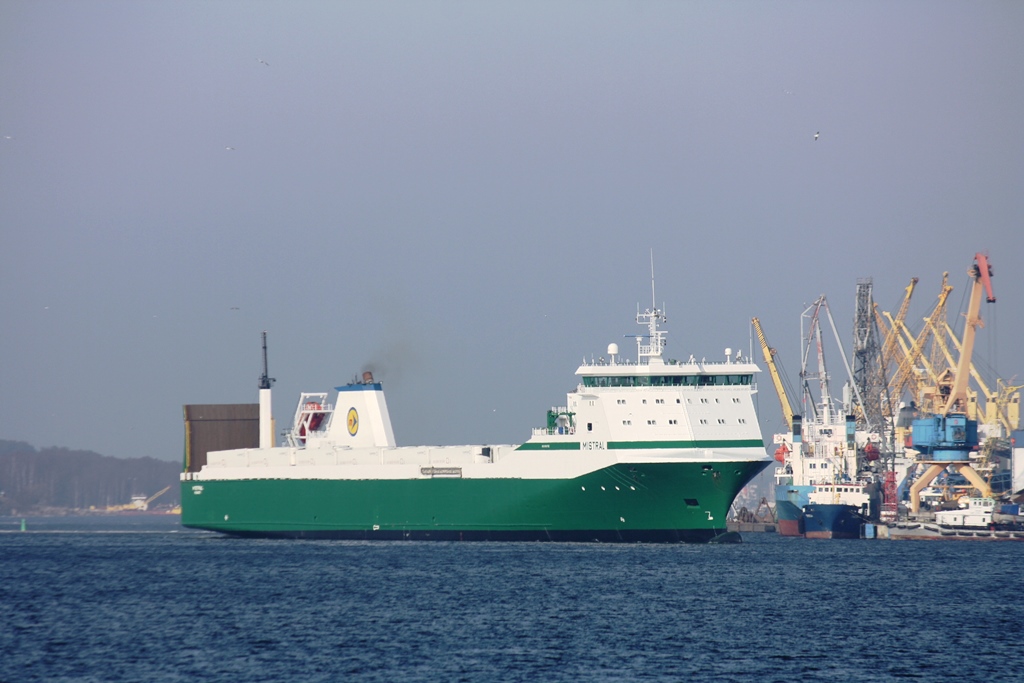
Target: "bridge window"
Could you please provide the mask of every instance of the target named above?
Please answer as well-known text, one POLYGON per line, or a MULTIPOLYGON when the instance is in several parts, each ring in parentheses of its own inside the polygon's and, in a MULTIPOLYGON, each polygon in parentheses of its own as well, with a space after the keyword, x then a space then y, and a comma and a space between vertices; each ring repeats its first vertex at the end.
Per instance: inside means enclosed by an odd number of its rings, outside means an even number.
POLYGON ((583 376, 583 383, 584 387, 616 387, 657 386, 721 386, 750 385, 752 381, 752 375, 664 375, 644 376, 583 376))

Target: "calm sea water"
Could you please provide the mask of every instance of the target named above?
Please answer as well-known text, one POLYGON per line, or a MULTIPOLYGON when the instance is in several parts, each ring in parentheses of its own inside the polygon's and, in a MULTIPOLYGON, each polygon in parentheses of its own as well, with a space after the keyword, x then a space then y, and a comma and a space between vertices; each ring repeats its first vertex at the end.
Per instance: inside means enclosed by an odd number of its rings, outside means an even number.
POLYGON ((951 542, 811 541, 748 533, 741 545, 672 545, 388 543, 241 540, 182 529, 171 521, 133 520, 28 520, 29 533, 17 533, 18 520, 0 519, 0 573, 0 680, 12 681, 816 681, 954 680, 1003 682, 1024 679, 1022 575, 1024 544, 951 542))

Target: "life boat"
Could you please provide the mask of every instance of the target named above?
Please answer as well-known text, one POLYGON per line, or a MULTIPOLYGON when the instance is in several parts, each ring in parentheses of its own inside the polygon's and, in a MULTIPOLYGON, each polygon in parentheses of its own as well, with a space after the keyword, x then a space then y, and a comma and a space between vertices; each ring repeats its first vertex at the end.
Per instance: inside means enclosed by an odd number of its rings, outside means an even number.
POLYGON ((321 404, 312 401, 304 404, 303 409, 304 416, 308 414, 308 419, 301 420, 299 428, 299 441, 304 444, 307 431, 312 432, 317 431, 324 420, 325 414, 322 410, 321 404))
POLYGON ((786 443, 782 443, 776 450, 774 456, 777 461, 784 463, 785 461, 786 455, 788 455, 790 451, 786 443))
POLYGON ((865 446, 863 450, 864 456, 868 462, 872 462, 878 460, 880 456, 879 450, 875 444, 868 442, 865 446))

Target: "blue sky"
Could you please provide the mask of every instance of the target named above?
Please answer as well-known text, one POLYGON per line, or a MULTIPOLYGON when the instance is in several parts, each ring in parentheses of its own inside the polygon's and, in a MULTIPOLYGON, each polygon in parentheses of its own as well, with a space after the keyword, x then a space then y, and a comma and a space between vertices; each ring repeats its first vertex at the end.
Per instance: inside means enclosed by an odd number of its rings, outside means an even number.
MULTIPOLYGON (((911 277, 921 278, 909 318, 915 326, 934 304, 944 270, 951 274, 950 319, 959 316, 974 252, 990 253, 998 302, 986 308, 976 356, 993 374, 1024 383, 1024 191, 1024 40, 1024 4, 1016 2, 63 2, 2 0, 0 15, 0 437, 129 457, 181 458, 183 403, 256 402, 261 331, 268 331, 278 428, 288 426, 299 391, 329 390, 371 367, 384 382, 399 444, 522 442, 574 385, 577 364, 615 341, 631 354, 637 304, 649 305, 652 249, 659 301, 669 312, 669 356, 719 358, 725 347, 749 348, 751 316, 758 316, 792 377, 799 368, 799 315, 819 294, 826 294, 849 350, 857 278, 871 277, 882 309, 895 310, 911 277)), ((766 373, 758 400, 766 434, 782 422, 766 373)))

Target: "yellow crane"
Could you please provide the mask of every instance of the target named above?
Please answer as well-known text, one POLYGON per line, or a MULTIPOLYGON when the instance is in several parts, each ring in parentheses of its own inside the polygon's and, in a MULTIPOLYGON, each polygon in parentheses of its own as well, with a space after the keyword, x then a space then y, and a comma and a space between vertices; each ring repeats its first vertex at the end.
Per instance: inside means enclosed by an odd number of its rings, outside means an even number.
MULTIPOLYGON (((984 410, 977 415, 981 422, 990 425, 1001 425, 1007 436, 1019 427, 1020 386, 1009 386, 1001 379, 997 379, 997 391, 991 391, 972 362, 970 366, 970 373, 980 389, 982 394, 985 398, 984 410)), ((962 353, 962 344, 947 322, 945 326, 945 332, 956 348, 958 353, 962 353)), ((951 354, 945 346, 942 346, 951 367, 956 365, 951 354)))
POLYGON ((756 333, 778 397, 780 401, 784 417, 788 428, 792 431, 794 413, 788 398, 779 372, 775 362, 776 350, 769 346, 758 318, 754 316, 752 323, 756 333))
POLYGON ((875 315, 880 331, 885 335, 881 351, 883 373, 888 373, 888 365, 896 360, 895 355, 901 332, 900 328, 907 314, 912 295, 919 279, 914 276, 906 288, 904 298, 891 326, 887 325, 885 320, 880 314, 877 304, 875 304, 875 315))
POLYGON ((170 490, 171 486, 167 486, 155 494, 144 500, 144 501, 141 507, 142 510, 148 510, 149 505, 156 499, 165 493, 170 490))
MULTIPOLYGON (((928 323, 915 338, 902 322, 892 319, 893 327, 897 327, 912 343, 909 349, 901 336, 897 339, 904 354, 898 368, 889 383, 889 396, 895 402, 901 400, 904 391, 909 390, 912 400, 920 401, 922 389, 917 367, 919 362, 926 367, 926 371, 931 372, 931 368, 923 353, 929 339, 933 332, 932 326, 928 323)), ((948 284, 948 272, 943 274, 943 283, 938 302, 929 316, 924 319, 926 323, 935 320, 945 320, 946 301, 954 288, 948 284)))
POLYGON ((120 505, 108 506, 105 511, 111 512, 134 511, 147 511, 151 503, 169 490, 172 486, 168 486, 147 498, 145 495, 133 495, 129 503, 120 505))
POLYGON ((884 417, 890 424, 889 428, 895 432, 897 426, 895 417, 898 413, 899 408, 900 396, 894 396, 889 393, 889 368, 894 362, 898 367, 897 349, 902 337, 902 330, 912 296, 919 279, 913 276, 905 290, 905 295, 895 318, 886 313, 891 321, 891 325, 886 322, 877 304, 874 305, 874 313, 879 330, 883 337, 883 342, 880 353, 880 365, 881 381, 884 388, 882 394, 883 400, 882 413, 884 417))

